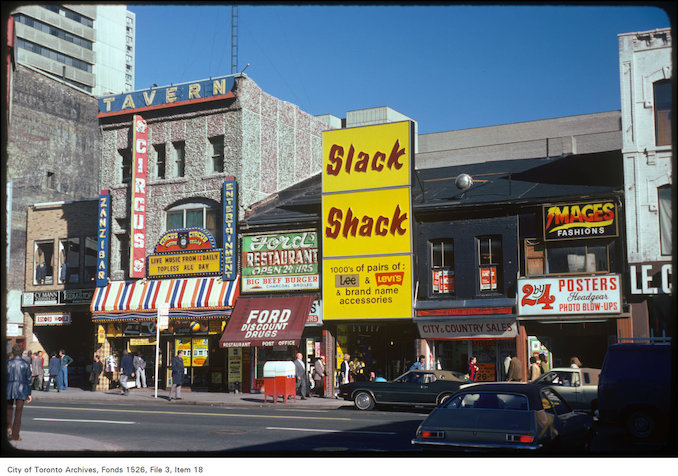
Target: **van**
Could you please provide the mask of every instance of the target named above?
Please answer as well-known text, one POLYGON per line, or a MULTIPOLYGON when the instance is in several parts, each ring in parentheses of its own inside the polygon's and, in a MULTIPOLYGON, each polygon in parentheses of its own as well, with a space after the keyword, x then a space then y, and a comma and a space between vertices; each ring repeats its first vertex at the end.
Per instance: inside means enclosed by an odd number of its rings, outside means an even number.
POLYGON ((671 344, 654 344, 622 343, 610 345, 606 354, 599 378, 597 407, 599 421, 602 423, 623 425, 631 436, 637 439, 647 439, 666 429, 664 423, 670 418, 670 402, 672 388, 670 384, 671 374, 671 344))

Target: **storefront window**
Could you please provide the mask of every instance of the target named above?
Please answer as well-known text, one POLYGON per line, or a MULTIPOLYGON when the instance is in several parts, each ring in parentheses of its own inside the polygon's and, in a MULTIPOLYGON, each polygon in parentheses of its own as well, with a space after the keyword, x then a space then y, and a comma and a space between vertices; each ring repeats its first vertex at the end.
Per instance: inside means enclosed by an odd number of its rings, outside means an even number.
POLYGON ((173 142, 174 158, 174 177, 183 177, 185 172, 185 144, 182 140, 182 142, 173 142))
POLYGON ((159 179, 164 179, 166 176, 166 161, 165 144, 159 144, 154 146, 154 148, 156 155, 156 177, 159 179))
POLYGON ((224 171, 224 136, 217 136, 209 139, 211 152, 211 159, 210 163, 211 169, 210 171, 213 172, 220 173, 224 171))
POLYGON ((202 202, 185 204, 174 207, 167 212, 167 230, 194 227, 206 228, 214 237, 218 247, 221 246, 222 235, 221 228, 221 210, 220 206, 202 202))
POLYGON ((80 283, 80 238, 68 238, 59 240, 59 277, 58 282, 62 284, 65 283, 80 283))
POLYGON ((655 130, 655 138, 657 146, 671 145, 672 123, 672 116, 671 112, 672 104, 672 89, 671 80, 656 81, 653 86, 654 92, 654 108, 655 130))
POLYGON ((97 248, 98 242, 96 237, 85 237, 85 255, 84 282, 91 282, 95 281, 96 274, 97 256, 97 248))
POLYGON ((670 256, 672 253, 672 187, 668 185, 658 188, 659 218, 661 254, 665 256, 670 256))
POLYGON ((570 246, 564 245, 552 246, 547 246, 546 253, 546 270, 547 274, 586 273, 605 272, 609 271, 608 248, 606 245, 596 245, 570 246))
POLYGON ((433 294, 454 294, 455 290, 454 263, 454 251, 453 240, 441 240, 439 241, 433 241, 429 242, 431 270, 432 274, 431 279, 431 290, 433 294))
POLYGON ((54 246, 54 241, 45 241, 43 242, 35 242, 34 249, 34 269, 35 271, 33 284, 53 284, 54 246))
POLYGON ((482 236, 476 238, 477 242, 479 270, 479 287, 481 292, 491 291, 492 292, 501 292, 501 274, 503 259, 502 245, 501 236, 495 235, 490 236, 482 236))
POLYGON ((129 183, 131 179, 132 175, 132 156, 129 150, 125 149, 121 149, 118 151, 121 157, 122 166, 121 173, 121 183, 129 183))

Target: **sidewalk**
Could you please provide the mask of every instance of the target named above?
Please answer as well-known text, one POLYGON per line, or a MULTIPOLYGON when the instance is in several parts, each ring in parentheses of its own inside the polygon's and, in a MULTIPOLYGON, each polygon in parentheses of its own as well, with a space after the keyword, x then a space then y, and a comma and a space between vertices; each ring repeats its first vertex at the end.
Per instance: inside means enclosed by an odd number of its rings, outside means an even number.
MULTIPOLYGON (((168 391, 158 389, 158 398, 155 398, 155 388, 130 389, 128 396, 122 396, 119 389, 109 390, 105 392, 93 392, 74 387, 60 392, 53 390, 48 392, 32 391, 32 402, 26 408, 46 402, 81 403, 95 406, 107 403, 123 403, 158 404, 165 405, 169 408, 184 405, 204 405, 222 407, 314 409, 336 409, 343 406, 353 407, 353 403, 342 399, 312 397, 302 400, 298 397, 284 403, 280 397, 275 404, 270 397, 264 402, 264 394, 255 394, 181 391, 181 400, 168 401, 168 391)), ((57 452, 108 451, 123 451, 123 449, 115 445, 75 436, 27 431, 21 431, 22 440, 5 446, 10 452, 13 448, 30 452, 39 451, 52 453, 57 452)), ((30 456, 30 453, 17 453, 17 457, 22 454, 30 456)))

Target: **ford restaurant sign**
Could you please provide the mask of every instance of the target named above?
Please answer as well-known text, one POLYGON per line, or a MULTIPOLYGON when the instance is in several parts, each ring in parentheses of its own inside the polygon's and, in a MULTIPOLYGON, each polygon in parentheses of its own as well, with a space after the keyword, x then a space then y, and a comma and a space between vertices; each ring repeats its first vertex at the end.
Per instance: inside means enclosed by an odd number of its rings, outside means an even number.
POLYGON ((101 97, 98 101, 99 109, 98 118, 135 112, 139 112, 196 103, 236 97, 232 91, 235 83, 234 76, 226 76, 191 82, 124 93, 118 95, 101 97))

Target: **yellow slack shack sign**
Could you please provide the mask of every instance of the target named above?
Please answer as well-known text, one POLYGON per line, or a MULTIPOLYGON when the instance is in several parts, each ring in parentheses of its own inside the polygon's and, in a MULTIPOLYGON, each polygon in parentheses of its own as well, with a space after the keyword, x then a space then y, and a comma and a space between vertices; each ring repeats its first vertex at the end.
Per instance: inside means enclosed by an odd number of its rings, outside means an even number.
POLYGON ((413 131, 412 122, 403 122, 323 132, 323 315, 328 319, 412 318, 411 176, 413 167, 413 131))

